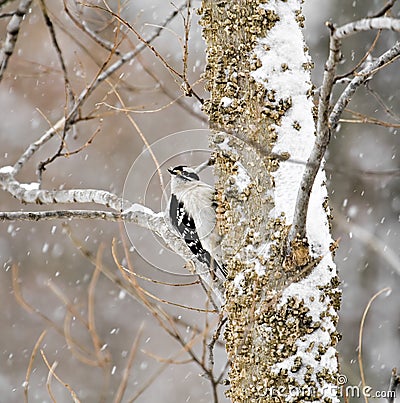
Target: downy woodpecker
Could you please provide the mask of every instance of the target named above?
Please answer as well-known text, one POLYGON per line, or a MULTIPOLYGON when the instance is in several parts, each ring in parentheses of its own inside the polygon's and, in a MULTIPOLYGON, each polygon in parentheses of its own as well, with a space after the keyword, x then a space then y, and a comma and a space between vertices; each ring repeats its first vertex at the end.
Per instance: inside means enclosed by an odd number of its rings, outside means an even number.
POLYGON ((214 197, 215 189, 211 186, 201 181, 198 175, 194 169, 184 166, 178 166, 168 170, 172 177, 171 182, 171 196, 169 212, 171 222, 173 226, 184 240, 193 254, 201 263, 206 264, 208 268, 219 270, 226 278, 227 274, 226 268, 221 262, 220 239, 216 226, 216 217, 214 197))

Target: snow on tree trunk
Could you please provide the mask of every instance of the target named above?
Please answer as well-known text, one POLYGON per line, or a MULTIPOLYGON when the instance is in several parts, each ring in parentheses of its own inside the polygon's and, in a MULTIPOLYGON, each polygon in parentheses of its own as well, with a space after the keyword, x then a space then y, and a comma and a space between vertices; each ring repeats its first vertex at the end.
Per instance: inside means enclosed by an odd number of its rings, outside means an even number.
POLYGON ((206 87, 211 96, 204 106, 214 133, 211 139, 211 146, 215 153, 218 199, 218 215, 220 230, 224 236, 222 247, 230 273, 226 286, 226 311, 229 319, 225 334, 227 352, 231 362, 229 396, 233 402, 312 401, 337 402, 338 361, 335 346, 338 340, 336 329, 340 299, 339 283, 331 251, 334 247, 330 234, 325 177, 322 166, 314 184, 309 207, 306 237, 287 241, 295 209, 296 199, 305 164, 315 140, 310 71, 312 66, 302 34, 303 19, 300 0, 254 0, 230 1, 204 0, 201 7, 203 32, 207 45, 206 87))

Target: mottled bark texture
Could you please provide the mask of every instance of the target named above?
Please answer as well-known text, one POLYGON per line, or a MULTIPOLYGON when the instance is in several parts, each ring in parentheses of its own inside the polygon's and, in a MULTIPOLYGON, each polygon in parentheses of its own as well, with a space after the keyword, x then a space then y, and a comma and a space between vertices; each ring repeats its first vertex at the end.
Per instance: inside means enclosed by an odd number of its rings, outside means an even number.
MULTIPOLYGON (((225 333, 227 353, 231 362, 228 396, 234 402, 317 401, 336 402, 337 355, 335 348, 338 338, 335 328, 340 298, 335 267, 327 244, 307 238, 297 239, 288 246, 287 238, 292 218, 276 204, 279 200, 276 182, 282 179, 277 174, 283 165, 295 170, 296 183, 289 182, 287 190, 291 200, 295 200, 304 166, 314 138, 314 127, 312 115, 311 85, 293 86, 293 95, 284 96, 273 85, 273 79, 260 80, 255 73, 263 67, 262 53, 274 52, 274 44, 265 40, 282 18, 279 12, 287 12, 299 38, 293 38, 305 60, 298 66, 298 71, 283 57, 276 74, 299 74, 298 80, 306 81, 311 66, 301 32, 303 21, 299 0, 283 1, 237 0, 231 1, 203 0, 201 9, 203 33, 207 46, 206 88, 211 94, 204 106, 214 133, 210 141, 214 152, 218 197, 218 217, 226 262, 230 272, 226 285, 226 312, 229 320, 225 333), (276 146, 283 126, 289 127, 293 145, 291 151, 276 146), (311 133, 303 133, 306 129, 301 119, 296 119, 295 109, 306 116, 311 123, 311 133), (302 154, 296 155, 296 146, 302 147, 303 135, 310 146, 302 154), (298 87, 306 89, 299 94, 298 87)), ((329 234, 328 217, 329 212, 325 197, 318 204, 319 212, 323 212, 320 225, 324 234, 329 234)), ((323 187, 323 173, 316 186, 323 187)))

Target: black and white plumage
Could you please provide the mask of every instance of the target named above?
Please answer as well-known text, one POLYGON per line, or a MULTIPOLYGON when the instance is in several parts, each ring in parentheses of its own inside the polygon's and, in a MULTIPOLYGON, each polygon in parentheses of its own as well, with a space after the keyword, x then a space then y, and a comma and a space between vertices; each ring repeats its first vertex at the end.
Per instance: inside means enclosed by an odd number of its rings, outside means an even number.
POLYGON ((198 175, 194 169, 184 166, 178 166, 168 170, 172 177, 171 182, 171 196, 169 213, 172 224, 186 243, 191 251, 199 261, 207 265, 209 268, 219 270, 226 278, 227 274, 226 267, 220 263, 221 259, 220 246, 220 237, 216 229, 216 218, 214 197, 215 189, 211 186, 201 181, 198 175))

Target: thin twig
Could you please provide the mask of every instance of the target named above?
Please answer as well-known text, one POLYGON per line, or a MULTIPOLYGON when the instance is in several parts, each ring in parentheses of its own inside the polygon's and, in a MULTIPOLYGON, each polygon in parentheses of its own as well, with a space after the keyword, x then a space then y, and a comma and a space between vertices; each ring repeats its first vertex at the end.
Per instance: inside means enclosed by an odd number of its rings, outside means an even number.
POLYGON ((48 324, 57 331, 60 335, 64 334, 62 329, 53 321, 37 309, 28 303, 24 298, 20 287, 20 283, 18 275, 19 275, 19 270, 17 265, 12 265, 12 287, 15 299, 22 308, 25 309, 28 313, 38 315, 42 320, 48 324))
POLYGON ((127 403, 132 403, 136 401, 158 378, 162 372, 163 372, 169 367, 169 363, 162 363, 162 364, 147 380, 143 381, 139 384, 139 390, 137 390, 135 394, 128 401, 127 399, 127 403))
POLYGON ((28 393, 30 378, 32 372, 34 361, 35 359, 40 346, 44 338, 47 333, 47 329, 46 329, 44 330, 43 330, 36 342, 31 354, 27 370, 26 372, 25 381, 23 385, 24 389, 24 393, 25 403, 28 403, 28 393))
POLYGON ((198 101, 203 105, 204 101, 200 96, 199 97, 193 89, 184 73, 181 73, 177 70, 170 64, 167 61, 156 48, 139 33, 129 22, 125 20, 119 15, 111 10, 112 9, 102 7, 97 5, 90 4, 86 4, 86 6, 105 11, 109 13, 120 22, 124 25, 135 34, 138 40, 143 44, 158 58, 171 74, 182 81, 182 87, 184 91, 187 96, 195 96, 198 101))
MULTIPOLYGON (((143 305, 147 307, 150 312, 160 325, 167 333, 170 336, 178 342, 182 347, 182 351, 186 351, 190 356, 193 362, 199 365, 208 376, 212 383, 215 381, 212 373, 202 361, 197 356, 191 348, 192 343, 196 340, 195 336, 190 343, 186 342, 176 327, 174 319, 157 304, 157 305, 148 300, 148 293, 144 289, 140 287, 136 279, 132 278, 138 296, 142 301, 143 305)), ((132 271, 130 264, 129 254, 127 252, 126 244, 124 241, 124 246, 127 257, 127 261, 130 271, 132 271)), ((128 283, 131 279, 123 270, 121 273, 128 283)), ((209 329, 205 329, 202 334, 205 336, 209 329)), ((116 263, 118 266, 118 259, 115 258, 117 262, 116 263)))
POLYGON ((144 325, 142 323, 134 340, 131 347, 127 363, 124 369, 122 379, 114 398, 113 403, 120 403, 122 400, 127 386, 130 373, 134 360, 136 354, 138 349, 139 341, 143 332, 144 325))
MULTIPOLYGON (((181 308, 198 312, 217 313, 219 311, 207 309, 197 308, 187 305, 176 303, 159 297, 141 287, 139 284, 136 284, 136 289, 137 287, 140 291, 142 295, 143 294, 152 299, 161 303, 174 306, 181 308)), ((121 266, 117 261, 116 263, 120 270, 124 272, 122 267, 121 266)))
POLYGON ((142 42, 133 50, 124 54, 107 68, 106 69, 104 64, 100 68, 94 79, 92 81, 79 95, 76 100, 68 115, 61 118, 39 139, 28 146, 28 147, 14 165, 14 175, 16 175, 39 148, 46 143, 56 134, 58 130, 65 130, 65 126, 69 126, 74 120, 76 112, 81 105, 98 86, 126 63, 132 60, 144 50, 147 48, 147 44, 151 44, 160 34, 163 28, 175 18, 178 13, 176 10, 170 14, 160 26, 149 38, 145 40, 146 44, 142 42))
POLYGON ((377 43, 382 31, 380 30, 379 30, 376 35, 373 41, 373 42, 367 51, 364 55, 354 67, 348 72, 344 74, 336 76, 334 82, 337 83, 341 80, 354 74, 359 67, 364 63, 371 54, 377 43))
POLYGON ((76 149, 71 151, 67 151, 59 154, 61 155, 60 156, 64 157, 68 157, 67 158, 71 156, 79 153, 83 150, 90 146, 95 138, 101 131, 101 124, 102 122, 101 121, 99 125, 87 141, 82 145, 76 149))
POLYGON ((377 254, 382 259, 400 276, 400 259, 398 255, 388 244, 384 242, 377 236, 360 225, 350 221, 346 221, 344 216, 336 214, 335 217, 335 222, 340 226, 338 227, 343 227, 346 231, 350 232, 370 249, 377 254))
POLYGON ((118 21, 122 24, 126 26, 130 31, 134 33, 141 44, 145 45, 148 49, 152 51, 153 53, 164 65, 173 75, 182 79, 182 74, 180 73, 168 63, 165 59, 154 46, 139 33, 129 22, 125 20, 119 15, 115 12, 108 8, 93 4, 85 4, 85 6, 107 12, 111 15, 118 21))
POLYGON ((197 285, 201 282, 199 280, 195 280, 191 282, 183 283, 174 283, 162 281, 147 277, 139 274, 140 273, 130 271, 128 268, 121 264, 119 268, 125 271, 129 274, 129 275, 134 276, 142 280, 156 284, 172 287, 181 287, 197 285))
MULTIPOLYGON (((90 333, 90 324, 81 314, 79 310, 57 286, 50 280, 48 280, 47 285, 57 298, 63 303, 67 310, 64 321, 64 337, 72 354, 79 360, 87 365, 97 367, 104 367, 103 363, 107 359, 98 356, 96 346, 94 346, 95 353, 93 354, 81 344, 78 344, 71 335, 71 326, 72 318, 77 318, 90 333), (92 360, 91 356, 95 357, 92 360)), ((105 358, 106 351, 103 355, 105 358)))
POLYGON ((20 157, 16 162, 13 167, 13 175, 18 174, 21 169, 36 152, 55 135, 60 131, 64 129, 66 120, 65 116, 60 119, 42 135, 39 139, 32 143, 28 146, 20 157))
POLYGON ((52 21, 49 16, 46 5, 44 0, 40 0, 40 4, 42 13, 46 24, 49 30, 53 46, 54 46, 63 74, 64 78, 64 82, 67 94, 67 104, 73 101, 74 95, 71 86, 67 70, 62 53, 62 51, 58 42, 55 31, 52 21))
POLYGON ((208 346, 209 352, 209 364, 210 368, 213 368, 214 362, 214 348, 220 337, 221 333, 223 327, 227 321, 228 318, 226 316, 224 317, 220 317, 217 327, 214 333, 211 341, 208 346))
POLYGON ((100 363, 103 359, 102 348, 102 343, 100 339, 96 330, 94 311, 95 304, 94 301, 94 296, 96 287, 99 277, 100 273, 101 261, 104 250, 104 244, 101 244, 97 251, 96 258, 96 266, 93 272, 91 280, 89 284, 88 291, 88 314, 87 312, 88 320, 88 328, 96 354, 100 363))
POLYGON ((368 65, 368 66, 359 72, 355 78, 350 82, 337 101, 329 117, 329 125, 332 132, 336 129, 341 115, 347 106, 355 92, 359 87, 370 79, 372 75, 376 73, 380 69, 397 59, 400 55, 400 42, 397 42, 394 46, 368 65))
MULTIPOLYGON (((366 390, 366 383, 363 364, 362 355, 362 345, 364 326, 367 314, 371 306, 375 299, 383 293, 391 291, 390 287, 386 287, 375 294, 372 297, 369 301, 363 313, 360 325, 358 343, 358 360, 360 371, 361 380, 363 388, 363 390, 366 390)), ((368 403, 368 397, 366 393, 363 393, 364 397, 365 403, 368 403)))
MULTIPOLYGON (((91 367, 98 367, 99 363, 96 355, 89 351, 82 345, 74 341, 71 333, 72 323, 74 316, 69 309, 65 314, 64 323, 64 337, 69 350, 74 357, 79 361, 84 364, 91 367)), ((87 329, 87 323, 86 326, 87 329)))
POLYGON ((53 403, 57 403, 57 401, 52 391, 51 382, 53 374, 58 364, 58 362, 56 361, 50 366, 45 355, 44 356, 44 351, 41 349, 40 351, 43 358, 43 359, 48 367, 49 370, 46 382, 46 387, 48 391, 48 393, 53 403))
POLYGON ((94 31, 93 31, 83 19, 76 18, 73 13, 68 7, 67 0, 63 0, 64 10, 69 17, 77 27, 88 35, 88 36, 102 47, 108 51, 113 50, 117 56, 121 56, 122 52, 118 49, 114 49, 115 45, 114 43, 105 39, 101 37, 94 31))
POLYGON ((394 123, 383 121, 379 119, 365 115, 359 112, 351 110, 348 108, 346 108, 346 111, 355 117, 355 119, 344 118, 340 118, 339 123, 344 123, 342 122, 348 123, 369 124, 376 125, 388 128, 400 128, 400 123, 394 123))
MULTIPOLYGON (((57 333, 64 337, 71 348, 71 349, 77 346, 87 355, 91 354, 84 348, 84 347, 78 344, 69 333, 69 329, 67 330, 64 323, 64 329, 61 328, 53 321, 37 309, 35 308, 26 301, 23 296, 19 285, 18 274, 18 268, 15 264, 12 267, 12 284, 14 295, 17 301, 23 309, 24 308, 27 312, 37 315, 48 324, 57 331, 57 333)), ((90 362, 89 365, 97 366, 97 363, 90 362)), ((67 308, 69 308, 70 304, 67 304, 67 308)), ((88 363, 90 360, 83 361, 88 363)), ((69 313, 67 311, 67 316, 69 313)), ((72 314, 69 316, 72 317, 72 314)))
POLYGON ((142 349, 141 352, 145 354, 147 356, 155 360, 156 361, 173 365, 184 365, 188 364, 192 362, 192 358, 190 358, 179 360, 171 358, 165 358, 146 350, 142 349))
MULTIPOLYGON (((188 68, 189 41, 189 36, 191 20, 190 5, 188 0, 187 2, 187 6, 186 8, 187 12, 186 16, 183 16, 184 28, 184 39, 182 56, 183 70, 183 82, 186 83, 188 82, 187 74, 188 68)), ((184 89, 185 94, 190 96, 190 88, 186 88, 186 86, 182 89, 184 89)))
MULTIPOLYGON (((46 357, 44 352, 41 348, 40 352, 45 363, 49 370, 49 374, 47 380, 47 384, 49 392, 50 393, 51 392, 50 383, 52 377, 54 376, 55 379, 68 390, 71 395, 72 398, 74 403, 80 403, 80 400, 79 400, 77 395, 70 386, 70 385, 61 380, 61 378, 54 372, 56 367, 58 363, 56 361, 50 366, 49 362, 46 357)), ((55 403, 56 403, 56 400, 54 399, 52 394, 50 394, 50 395, 55 403)))
POLYGON ((223 379, 226 375, 227 376, 226 374, 230 367, 231 361, 229 360, 228 359, 223 369, 220 374, 216 380, 216 383, 219 384, 224 384, 223 379))
POLYGON ((365 87, 370 94, 374 97, 380 106, 384 109, 385 113, 398 122, 400 122, 400 117, 395 114, 391 109, 389 106, 387 106, 385 102, 379 94, 371 88, 371 87, 368 81, 365 86, 365 87))
POLYGON ((154 163, 158 176, 163 197, 166 197, 165 186, 161 170, 161 165, 158 160, 146 137, 135 120, 130 115, 126 110, 126 106, 121 96, 114 86, 111 87, 118 100, 121 104, 126 116, 139 135, 151 157, 154 163))
POLYGON ((380 17, 386 14, 393 6, 396 1, 397 0, 388 0, 386 4, 378 11, 367 18, 373 18, 380 17))
MULTIPOLYGON (((96 76, 92 80, 92 81, 81 93, 76 101, 72 104, 71 108, 68 108, 65 112, 63 130, 61 137, 60 142, 58 149, 54 154, 38 164, 37 172, 40 183, 42 179, 42 175, 46 168, 46 166, 53 162, 58 158, 62 156, 62 152, 65 147, 65 141, 67 133, 70 128, 78 119, 79 111, 81 106, 85 101, 91 93, 99 84, 98 78, 101 77, 106 70, 106 67, 112 59, 113 54, 111 51, 110 53, 97 72, 96 76)), ((48 141, 52 136, 45 140, 48 141)), ((104 80, 108 77, 104 77, 103 80, 104 80)))
MULTIPOLYGON (((96 255, 96 264, 88 289, 87 295, 88 301, 88 329, 99 365, 103 368, 104 376, 104 380, 102 383, 102 396, 104 397, 107 395, 110 379, 110 372, 111 354, 105 348, 105 344, 101 340, 96 329, 95 320, 95 292, 98 280, 101 273, 102 260, 104 249, 104 244, 101 244, 96 255)), ((106 398, 100 399, 101 402, 106 400, 106 398)))
MULTIPOLYGON (((56 23, 60 30, 87 55, 91 58, 99 68, 102 64, 99 57, 100 52, 94 52, 87 46, 82 42, 86 39, 82 36, 79 36, 79 38, 73 35, 69 26, 65 27, 60 19, 59 20, 55 14, 51 14, 52 19, 56 23)), ((117 43, 106 41, 110 44, 107 46, 107 50, 110 51, 114 48, 114 55, 119 56, 125 54, 117 48, 121 45, 124 40, 128 38, 126 33, 122 38, 115 42, 117 43)), ((124 77, 117 77, 115 80, 112 76, 108 79, 120 82, 120 86, 129 91, 137 91, 139 87, 135 87, 134 85, 127 82, 124 77)), ((75 119, 74 124, 80 121, 85 120, 85 118, 79 116, 75 119)), ((96 116, 91 113, 89 118, 95 118, 96 116)), ((104 116, 104 113, 101 117, 97 116, 98 119, 104 116)), ((136 46, 132 46, 129 48, 133 48, 136 46)), ((82 23, 85 25, 87 24, 84 22, 82 23)), ((78 28, 81 29, 79 26, 78 24, 78 28)), ((99 103, 95 104, 98 105, 99 103)))
POLYGON ((387 397, 388 403, 394 403, 395 401, 396 393, 397 389, 400 384, 400 377, 397 373, 397 369, 395 368, 392 369, 392 370, 389 388, 388 393, 388 399, 387 397))

